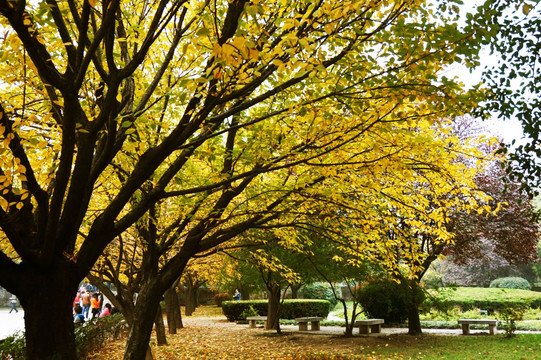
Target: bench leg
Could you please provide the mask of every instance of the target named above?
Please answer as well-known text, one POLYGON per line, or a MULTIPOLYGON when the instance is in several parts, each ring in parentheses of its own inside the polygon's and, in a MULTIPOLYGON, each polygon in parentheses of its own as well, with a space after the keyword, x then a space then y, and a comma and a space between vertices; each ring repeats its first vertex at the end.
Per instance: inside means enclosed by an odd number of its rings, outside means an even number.
POLYGON ((369 326, 367 325, 359 325, 359 334, 369 334, 369 326))
POLYGON ((308 326, 307 322, 299 322, 299 331, 306 331, 308 330, 308 326))
POLYGON ((469 324, 462 324, 463 335, 469 335, 470 333, 469 328, 469 324))
POLYGON ((496 326, 494 325, 489 324, 489 331, 490 335, 494 335, 495 334, 495 330, 496 326))
POLYGON ((373 333, 381 333, 381 324, 375 324, 370 326, 372 334, 373 333))
POLYGON ((256 321, 254 320, 249 320, 249 328, 256 328, 256 321))
POLYGON ((320 329, 320 322, 318 321, 312 321, 311 324, 311 330, 314 331, 319 331, 320 329))

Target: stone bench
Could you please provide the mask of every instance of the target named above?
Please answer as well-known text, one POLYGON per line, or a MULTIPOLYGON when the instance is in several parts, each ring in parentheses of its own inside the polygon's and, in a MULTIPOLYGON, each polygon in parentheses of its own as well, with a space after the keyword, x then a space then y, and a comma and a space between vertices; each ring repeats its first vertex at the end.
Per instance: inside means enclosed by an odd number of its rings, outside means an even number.
POLYGON ((356 320, 354 325, 359 327, 359 334, 380 333, 381 333, 381 326, 384 322, 384 320, 382 319, 367 319, 363 320, 356 320))
POLYGON ((245 319, 249 321, 249 328, 256 328, 256 321, 264 321, 264 325, 266 329, 267 325, 267 316, 250 316, 245 319))
POLYGON ((311 329, 312 331, 316 331, 320 330, 320 321, 324 318, 320 317, 303 317, 299 318, 296 318, 295 321, 298 322, 299 326, 299 331, 307 331, 308 329, 308 324, 310 321, 311 325, 311 329))
POLYGON ((490 335, 494 335, 497 328, 497 326, 498 320, 494 319, 460 319, 459 318, 458 323, 462 325, 463 336, 464 335, 468 335, 470 334, 470 330, 469 326, 472 324, 487 324, 489 327, 489 331, 490 335))

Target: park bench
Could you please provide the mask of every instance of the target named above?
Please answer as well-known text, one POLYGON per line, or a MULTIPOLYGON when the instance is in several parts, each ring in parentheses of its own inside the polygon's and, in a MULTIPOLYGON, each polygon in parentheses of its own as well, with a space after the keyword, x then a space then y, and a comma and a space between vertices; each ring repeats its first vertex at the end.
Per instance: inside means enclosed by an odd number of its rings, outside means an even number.
POLYGON ((308 324, 310 321, 311 325, 311 329, 312 331, 316 331, 320 330, 320 321, 324 318, 320 317, 303 317, 299 318, 296 318, 295 321, 298 322, 299 326, 299 331, 307 331, 308 329, 308 324))
POLYGON ((267 325, 267 316, 250 316, 245 319, 249 321, 249 328, 256 328, 256 321, 264 321, 264 325, 266 329, 267 325))
POLYGON ((379 333, 381 333, 381 326, 384 322, 384 319, 366 319, 362 320, 356 320, 354 325, 359 327, 359 334, 379 333))
POLYGON ((498 320, 494 319, 460 319, 459 318, 458 323, 462 325, 463 335, 469 335, 470 331, 469 326, 472 324, 487 324, 489 327, 489 331, 490 335, 494 335, 497 327, 498 320))

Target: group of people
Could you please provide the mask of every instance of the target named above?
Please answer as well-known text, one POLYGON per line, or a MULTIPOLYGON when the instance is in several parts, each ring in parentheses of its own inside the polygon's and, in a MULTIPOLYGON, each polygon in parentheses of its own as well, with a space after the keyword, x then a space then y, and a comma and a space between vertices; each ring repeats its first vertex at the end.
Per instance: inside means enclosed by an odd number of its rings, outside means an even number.
POLYGON ((99 293, 96 288, 86 282, 79 289, 73 303, 74 323, 83 323, 98 317, 103 317, 113 314, 113 309, 109 303, 103 304, 103 294, 99 293))

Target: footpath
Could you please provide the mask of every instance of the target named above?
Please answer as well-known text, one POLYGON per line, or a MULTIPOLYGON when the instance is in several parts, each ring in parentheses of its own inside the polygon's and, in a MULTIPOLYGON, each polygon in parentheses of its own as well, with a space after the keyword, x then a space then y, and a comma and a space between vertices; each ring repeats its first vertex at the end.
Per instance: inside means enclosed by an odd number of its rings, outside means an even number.
POLYGON ((17 332, 17 331, 24 330, 24 312, 19 305, 18 309, 19 311, 17 313, 13 311, 10 315, 9 308, 0 308, 0 340, 5 338, 17 332))

